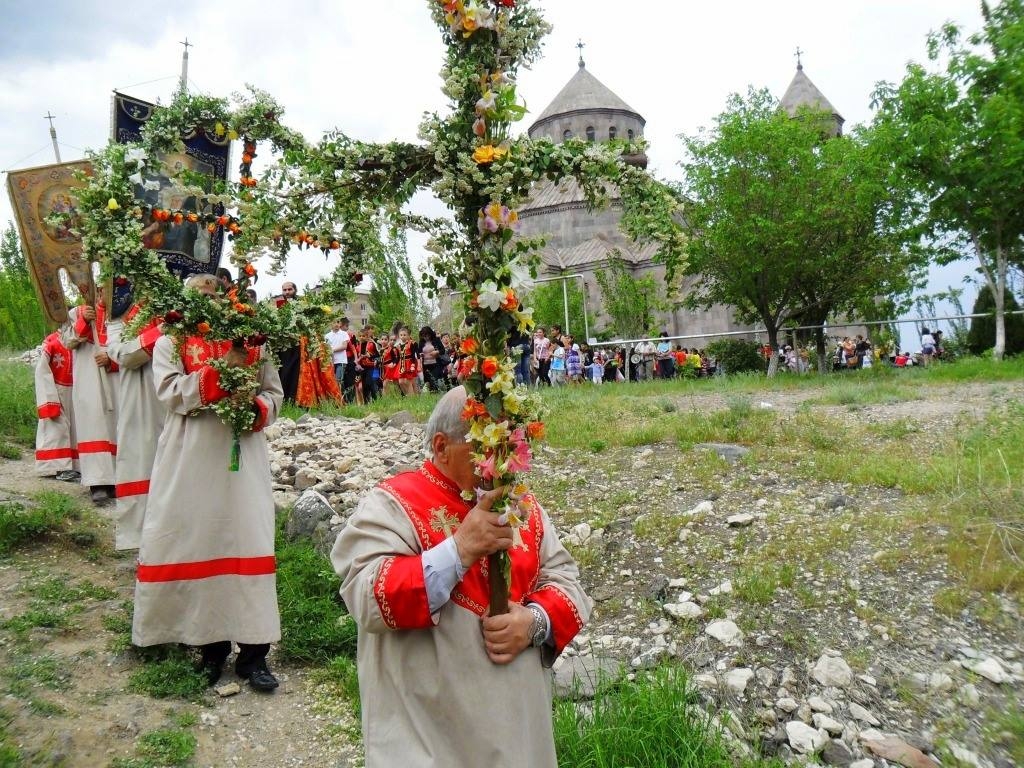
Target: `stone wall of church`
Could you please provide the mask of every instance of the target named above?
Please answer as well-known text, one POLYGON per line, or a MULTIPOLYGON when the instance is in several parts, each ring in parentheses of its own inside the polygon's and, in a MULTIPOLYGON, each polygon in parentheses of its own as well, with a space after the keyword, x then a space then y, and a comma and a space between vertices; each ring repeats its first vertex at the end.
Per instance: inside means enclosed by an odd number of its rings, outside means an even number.
POLYGON ((520 211, 520 234, 524 237, 544 236, 549 246, 558 249, 568 248, 595 237, 603 236, 616 239, 619 234, 619 222, 621 218, 621 204, 614 201, 606 208, 591 212, 582 204, 571 208, 524 210, 520 211))
POLYGON ((558 144, 566 138, 589 139, 588 129, 593 129, 593 140, 606 141, 612 138, 629 139, 632 131, 632 138, 640 138, 643 134, 645 122, 634 114, 621 110, 585 109, 553 116, 531 127, 528 134, 532 138, 547 138, 558 144))

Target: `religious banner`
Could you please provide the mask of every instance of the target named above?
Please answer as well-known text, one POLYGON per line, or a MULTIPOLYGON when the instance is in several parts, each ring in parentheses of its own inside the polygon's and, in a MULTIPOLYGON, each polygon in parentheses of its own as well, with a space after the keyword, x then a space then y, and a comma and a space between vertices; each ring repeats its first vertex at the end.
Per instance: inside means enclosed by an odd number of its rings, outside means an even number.
POLYGON ((51 322, 59 325, 67 321, 67 301, 59 271, 66 270, 69 280, 85 295, 91 283, 91 265, 83 259, 81 239, 75 230, 79 214, 75 190, 84 186, 85 182, 76 178, 76 173, 90 174, 91 166, 87 160, 64 163, 8 172, 8 189, 33 282, 45 313, 51 322))
MULTIPOLYGON (((185 152, 172 152, 161 154, 162 170, 146 177, 136 185, 136 199, 143 205, 143 243, 160 254, 171 272, 182 278, 195 273, 214 273, 220 261, 223 245, 223 231, 210 232, 201 221, 186 221, 178 224, 160 219, 158 212, 164 210, 191 211, 201 215, 211 213, 219 216, 224 212, 221 205, 214 206, 192 195, 184 196, 172 178, 183 170, 219 179, 226 179, 230 154, 230 139, 195 129, 182 137, 185 152)), ((119 143, 138 142, 142 140, 142 127, 158 106, 115 91, 111 122, 113 139, 119 143)))

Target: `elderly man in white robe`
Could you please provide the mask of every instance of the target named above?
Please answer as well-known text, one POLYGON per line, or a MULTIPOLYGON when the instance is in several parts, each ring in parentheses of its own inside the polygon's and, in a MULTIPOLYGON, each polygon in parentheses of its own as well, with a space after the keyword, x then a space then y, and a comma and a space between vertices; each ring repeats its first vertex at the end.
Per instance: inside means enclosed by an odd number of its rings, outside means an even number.
POLYGON ((467 391, 459 386, 441 398, 426 427, 427 460, 420 469, 385 480, 366 496, 333 547, 332 562, 341 579, 341 595, 358 625, 358 673, 361 697, 363 737, 367 768, 444 766, 448 768, 478 768, 487 764, 507 768, 553 768, 557 765, 552 728, 551 662, 583 627, 591 606, 578 581, 578 570, 544 511, 534 502, 532 512, 516 534, 491 508, 502 489, 483 493, 475 505, 464 500, 461 492, 475 493, 476 481, 463 413, 467 391), (508 614, 490 616, 486 567, 487 555, 507 549, 512 564, 508 614))
MULTIPOLYGON (((280 684, 266 664, 270 643, 280 640, 280 619, 276 590, 274 543, 274 507, 267 441, 262 429, 276 419, 283 392, 277 372, 259 347, 232 348, 232 342, 189 337, 179 355, 173 337, 163 336, 155 343, 152 366, 157 396, 168 411, 157 447, 139 550, 132 637, 137 647, 176 642, 201 647, 201 667, 211 685, 219 680, 234 640, 240 646, 234 669, 254 690, 271 691, 280 684), (238 471, 228 469, 234 440, 231 429, 207 406, 230 394, 220 387, 219 374, 209 361, 226 356, 230 365, 259 364, 258 390, 251 405, 257 415, 252 430, 240 436, 238 471)), ((217 285, 212 274, 191 277, 186 285, 211 295, 217 285)))

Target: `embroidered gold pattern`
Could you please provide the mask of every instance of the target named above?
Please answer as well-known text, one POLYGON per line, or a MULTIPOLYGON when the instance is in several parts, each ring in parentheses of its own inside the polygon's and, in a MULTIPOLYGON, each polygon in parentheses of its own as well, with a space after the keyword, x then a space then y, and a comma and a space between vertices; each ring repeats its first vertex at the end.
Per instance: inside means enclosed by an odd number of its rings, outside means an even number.
POLYGON ((452 536, 460 523, 459 518, 455 515, 451 514, 446 506, 443 505, 429 510, 431 518, 430 526, 433 531, 438 532, 444 532, 446 538, 452 536))
POLYGON ((387 626, 392 629, 397 629, 397 623, 393 615, 390 604, 387 598, 386 586, 385 582, 388 574, 394 562, 395 557, 390 557, 382 561, 374 587, 374 593, 381 615, 382 619, 387 626))

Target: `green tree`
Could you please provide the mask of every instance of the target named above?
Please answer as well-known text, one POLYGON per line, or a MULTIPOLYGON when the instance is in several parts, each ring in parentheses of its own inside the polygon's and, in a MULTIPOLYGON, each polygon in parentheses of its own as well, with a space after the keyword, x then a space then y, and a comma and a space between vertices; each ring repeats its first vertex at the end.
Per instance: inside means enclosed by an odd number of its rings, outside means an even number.
POLYGON ((1024 72, 1024 0, 1004 0, 994 8, 983 1, 983 30, 965 38, 960 28, 950 23, 927 38, 928 59, 938 70, 930 73, 922 64, 910 63, 901 84, 880 83, 873 94, 878 110, 874 124, 886 141, 899 183, 915 187, 932 234, 946 246, 939 257, 941 263, 974 257, 993 297, 995 314, 994 357, 1001 360, 1007 348, 1005 310, 1009 265, 1020 262, 1024 232, 1024 72))
MULTIPOLYGON (((986 317, 972 318, 966 341, 967 349, 973 354, 979 355, 988 350, 993 349, 996 340, 995 309, 995 302, 990 288, 986 284, 980 289, 971 314, 986 314, 986 317)), ((1024 315, 1007 314, 1005 320, 1005 353, 1013 355, 1024 351, 1024 315)), ((1008 313, 1017 311, 1019 307, 1012 293, 1006 294, 1004 310, 1008 313)))
POLYGON ((534 312, 533 316, 538 326, 547 328, 555 323, 582 339, 585 327, 593 329, 594 319, 588 315, 584 323, 584 297, 583 290, 576 279, 538 283, 524 298, 524 302, 533 308, 534 312), (566 304, 568 308, 568 325, 566 328, 566 304), (563 294, 563 282, 566 288, 563 294))
POLYGON ((410 327, 414 339, 421 326, 427 323, 429 314, 427 303, 417 279, 413 274, 408 258, 405 233, 399 232, 394 234, 384 250, 378 265, 372 272, 373 282, 369 296, 371 310, 370 323, 379 328, 389 329, 395 322, 400 321, 410 327))
POLYGON ((47 323, 28 271, 26 259, 22 250, 17 232, 12 222, 8 222, 8 226, 0 237, 0 348, 20 350, 30 348, 40 343, 47 333, 47 323))
POLYGON ((596 271, 595 276, 601 291, 604 310, 611 318, 611 326, 621 338, 630 339, 654 336, 658 330, 655 313, 669 309, 663 287, 649 275, 639 278, 634 278, 622 257, 614 257, 609 260, 608 269, 596 271))
MULTIPOLYGON (((912 212, 903 195, 888 187, 888 167, 869 132, 860 129, 845 137, 833 137, 831 114, 804 109, 795 119, 781 109, 769 91, 750 89, 745 98, 734 94, 712 130, 684 139, 689 158, 684 162, 689 261, 688 274, 702 276, 685 300, 690 307, 733 306, 740 321, 763 323, 773 348, 777 347, 780 328, 792 322, 820 326, 838 314, 861 314, 860 308, 880 297, 907 292, 914 283, 921 257, 919 250, 908 246, 912 212)), ((826 370, 824 331, 815 333, 820 370, 826 370)), ((768 374, 776 372, 774 357, 768 374)))

